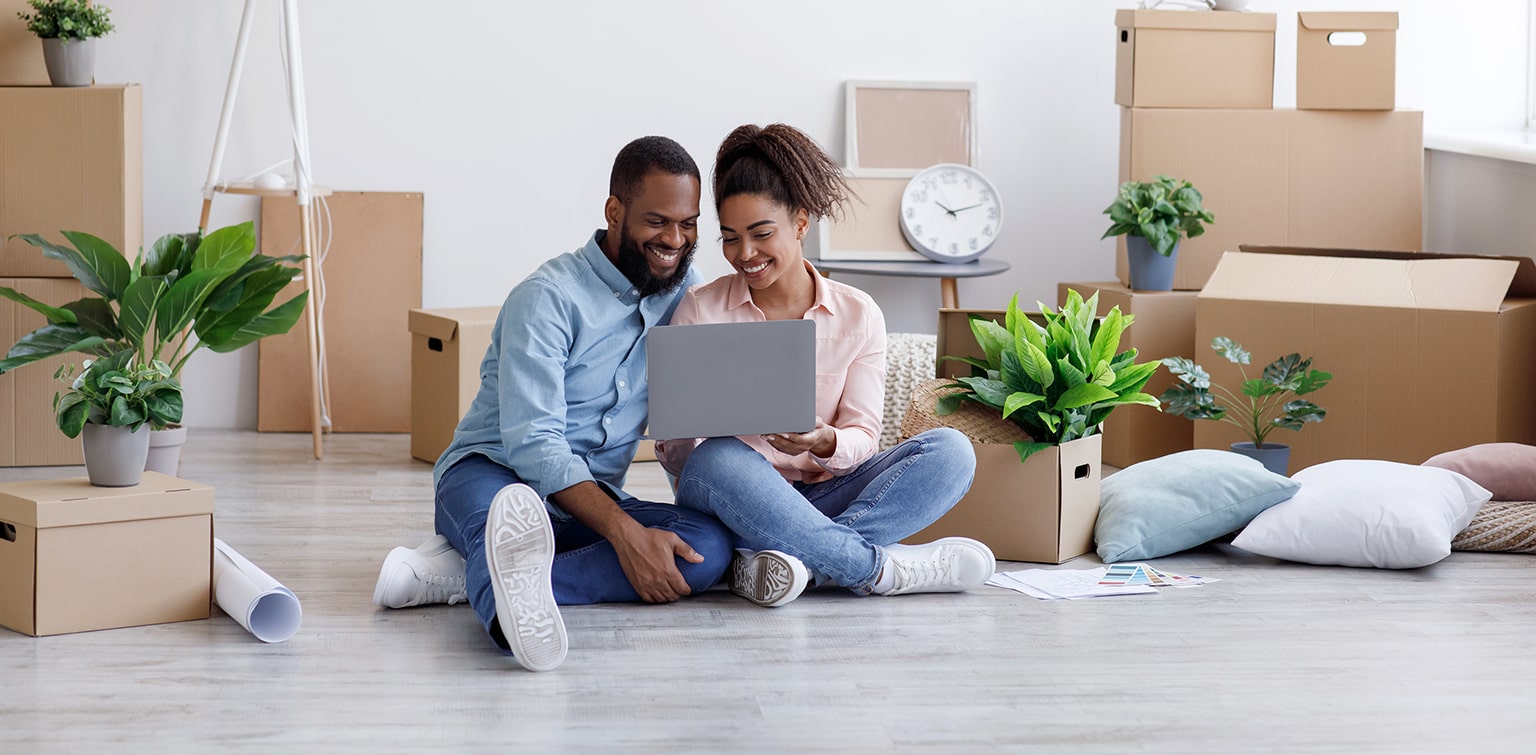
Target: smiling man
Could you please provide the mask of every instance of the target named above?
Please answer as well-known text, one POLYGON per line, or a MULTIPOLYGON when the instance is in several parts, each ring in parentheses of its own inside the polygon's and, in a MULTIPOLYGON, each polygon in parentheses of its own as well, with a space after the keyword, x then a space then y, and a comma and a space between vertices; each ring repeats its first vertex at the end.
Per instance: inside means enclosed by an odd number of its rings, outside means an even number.
POLYGON ((597 230, 580 250, 551 259, 513 289, 502 308, 481 367, 481 389, 434 469, 437 537, 414 549, 397 547, 384 562, 373 600, 391 608, 468 600, 495 643, 529 670, 550 670, 562 663, 569 645, 557 605, 632 601, 669 602, 714 584, 729 565, 729 532, 713 516, 631 497, 621 489, 647 420, 646 332, 668 322, 684 290, 699 279, 689 267, 697 241, 701 175, 693 159, 675 141, 651 135, 625 145, 615 160, 604 210, 606 228, 597 230))

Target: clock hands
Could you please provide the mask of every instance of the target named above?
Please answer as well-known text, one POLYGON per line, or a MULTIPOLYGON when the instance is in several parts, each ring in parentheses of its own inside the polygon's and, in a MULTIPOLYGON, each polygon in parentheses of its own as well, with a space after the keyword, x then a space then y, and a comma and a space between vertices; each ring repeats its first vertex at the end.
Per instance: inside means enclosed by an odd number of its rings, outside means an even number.
POLYGON ((955 215, 960 212, 982 206, 983 203, 977 203, 964 207, 963 207, 952 210, 945 208, 951 215, 955 215))

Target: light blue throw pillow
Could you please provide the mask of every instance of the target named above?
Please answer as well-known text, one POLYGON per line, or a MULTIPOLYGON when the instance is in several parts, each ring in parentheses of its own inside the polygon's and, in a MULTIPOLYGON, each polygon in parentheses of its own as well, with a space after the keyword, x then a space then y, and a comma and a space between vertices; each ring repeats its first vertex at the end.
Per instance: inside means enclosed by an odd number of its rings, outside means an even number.
POLYGON ((1181 452, 1132 465, 1102 480, 1100 509, 1095 528, 1096 551, 1105 563, 1152 559, 1198 546, 1243 528, 1262 511, 1293 496, 1300 485, 1286 477, 1267 471, 1259 461, 1233 452, 1207 449, 1181 452))

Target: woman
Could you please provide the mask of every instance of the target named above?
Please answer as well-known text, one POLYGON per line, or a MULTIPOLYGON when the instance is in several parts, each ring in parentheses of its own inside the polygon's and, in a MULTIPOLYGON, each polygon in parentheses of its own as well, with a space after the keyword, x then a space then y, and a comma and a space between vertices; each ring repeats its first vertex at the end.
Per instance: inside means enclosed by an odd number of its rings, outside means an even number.
MULTIPOLYGON (((803 255, 803 240, 813 217, 836 216, 850 193, 839 168, 805 133, 784 124, 740 126, 724 140, 717 155, 713 185, 724 255, 736 272, 685 293, 671 321, 673 325, 810 318, 817 326, 816 427, 806 433, 659 442, 658 457, 677 479, 676 503, 714 514, 736 533, 738 549, 726 576, 733 591, 763 606, 780 606, 796 598, 809 582, 838 584, 862 595, 962 591, 980 585, 993 573, 995 562, 987 546, 967 538, 945 538, 919 547, 895 544, 937 520, 968 491, 976 466, 973 451, 962 434, 947 428, 931 430, 876 455, 884 390, 885 324, 879 306, 860 290, 819 276, 803 255)), ((751 400, 749 387, 743 387, 743 400, 751 400)))

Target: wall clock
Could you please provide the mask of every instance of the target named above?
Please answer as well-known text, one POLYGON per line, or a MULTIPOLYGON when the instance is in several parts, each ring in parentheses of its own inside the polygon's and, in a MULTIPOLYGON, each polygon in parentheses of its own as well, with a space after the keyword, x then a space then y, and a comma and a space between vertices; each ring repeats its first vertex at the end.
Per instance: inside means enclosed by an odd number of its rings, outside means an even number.
POLYGON ((962 263, 977 259, 991 248, 1002 228, 1003 210, 999 196, 993 184, 977 170, 962 164, 942 163, 923 170, 910 180, 901 197, 900 222, 902 233, 915 250, 931 260, 947 263, 962 263))

